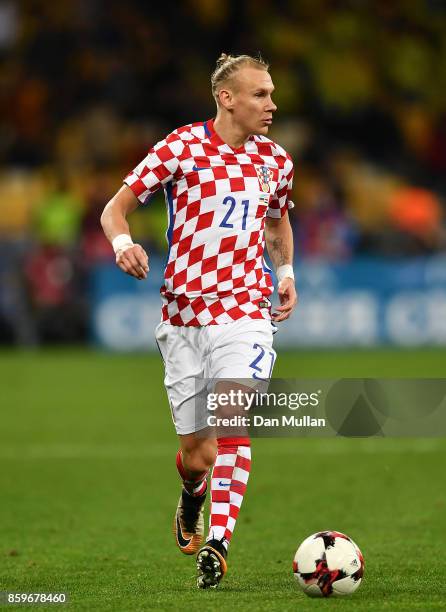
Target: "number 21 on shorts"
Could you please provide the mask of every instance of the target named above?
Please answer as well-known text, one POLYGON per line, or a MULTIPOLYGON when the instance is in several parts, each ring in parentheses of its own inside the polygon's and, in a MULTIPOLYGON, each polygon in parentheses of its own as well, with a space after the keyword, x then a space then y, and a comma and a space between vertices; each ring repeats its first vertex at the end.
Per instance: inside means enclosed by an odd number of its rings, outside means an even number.
POLYGON ((275 360, 275 352, 267 350, 257 343, 253 344, 253 350, 256 355, 255 357, 249 365, 249 367, 253 369, 252 378, 259 380, 270 380, 275 360))

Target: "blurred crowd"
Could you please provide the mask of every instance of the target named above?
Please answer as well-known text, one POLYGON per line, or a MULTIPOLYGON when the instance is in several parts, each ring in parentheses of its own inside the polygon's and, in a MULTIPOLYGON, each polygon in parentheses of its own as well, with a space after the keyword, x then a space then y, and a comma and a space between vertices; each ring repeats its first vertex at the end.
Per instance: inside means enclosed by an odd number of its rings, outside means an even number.
MULTIPOLYGON (((155 4, 143 1, 67 0, 55 4, 44 0, 0 0, 0 286, 0 340, 10 337, 28 343, 57 339, 72 341, 85 336, 88 305, 88 272, 95 264, 114 260, 98 222, 103 206, 120 186, 123 176, 142 159, 150 145, 179 125, 211 117, 216 113, 210 91, 210 75, 220 51, 258 54, 270 61, 278 113, 271 135, 293 155, 296 168, 292 221, 295 231, 297 256, 339 261, 362 255, 401 257, 434 253, 446 248, 445 216, 446 178, 446 4, 440 0, 385 1, 333 0, 191 0, 155 4)), ((152 252, 165 252, 165 210, 161 194, 149 209, 136 212, 131 221, 133 235, 152 252)))

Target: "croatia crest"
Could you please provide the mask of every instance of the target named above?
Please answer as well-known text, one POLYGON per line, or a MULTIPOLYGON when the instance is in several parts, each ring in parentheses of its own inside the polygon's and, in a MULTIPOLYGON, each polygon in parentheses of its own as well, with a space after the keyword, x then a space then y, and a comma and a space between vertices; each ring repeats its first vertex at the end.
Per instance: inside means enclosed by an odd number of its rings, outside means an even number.
POLYGON ((256 167, 256 169, 258 178, 260 186, 263 192, 270 192, 270 185, 269 183, 273 177, 273 171, 267 166, 264 165, 256 167))

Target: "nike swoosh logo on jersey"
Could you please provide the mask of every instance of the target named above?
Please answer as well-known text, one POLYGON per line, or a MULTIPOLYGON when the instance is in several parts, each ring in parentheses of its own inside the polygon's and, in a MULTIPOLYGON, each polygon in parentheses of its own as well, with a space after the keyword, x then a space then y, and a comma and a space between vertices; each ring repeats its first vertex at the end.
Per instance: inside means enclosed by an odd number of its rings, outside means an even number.
POLYGON ((180 522, 178 517, 178 515, 176 519, 177 525, 177 538, 178 542, 181 547, 187 547, 190 543, 192 538, 188 539, 188 540, 184 538, 182 532, 180 522))
POLYGON ((198 171, 202 170, 211 169, 211 167, 209 166, 204 167, 200 167, 196 165, 194 165, 192 169, 194 171, 198 171))

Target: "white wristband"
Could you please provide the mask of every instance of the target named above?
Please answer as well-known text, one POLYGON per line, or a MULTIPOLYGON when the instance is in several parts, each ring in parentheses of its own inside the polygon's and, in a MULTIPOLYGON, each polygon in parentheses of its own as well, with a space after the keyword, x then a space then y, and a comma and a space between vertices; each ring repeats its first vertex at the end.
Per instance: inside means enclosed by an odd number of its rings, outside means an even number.
POLYGON ((117 236, 112 240, 112 246, 114 250, 115 254, 119 251, 124 250, 133 246, 134 244, 130 235, 126 234, 121 234, 117 236))
POLYGON ((285 278, 290 278, 294 280, 294 273, 292 265, 288 264, 284 264, 286 265, 279 266, 276 271, 276 273, 279 283, 285 278))

